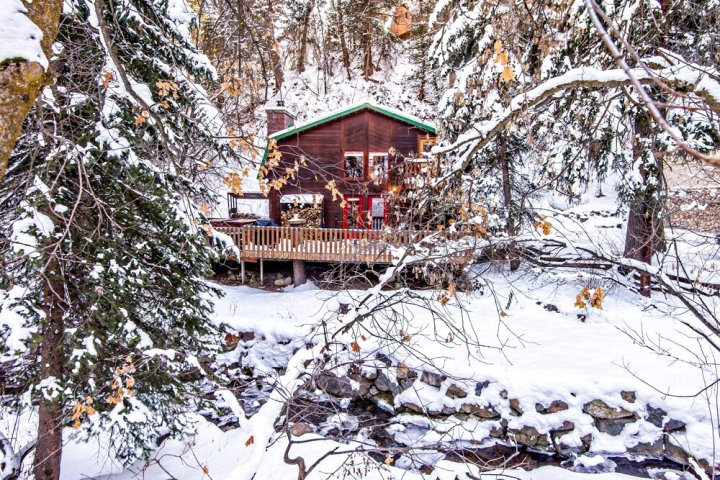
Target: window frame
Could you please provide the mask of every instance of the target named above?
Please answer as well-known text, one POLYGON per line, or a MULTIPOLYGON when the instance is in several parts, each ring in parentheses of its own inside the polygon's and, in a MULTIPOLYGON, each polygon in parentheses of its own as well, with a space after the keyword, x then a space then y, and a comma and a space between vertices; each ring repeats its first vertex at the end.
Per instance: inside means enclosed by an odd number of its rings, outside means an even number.
POLYGON ((420 136, 418 139, 418 155, 421 156, 425 153, 424 150, 424 146, 429 143, 429 144, 434 145, 433 146, 437 144, 437 137, 435 136, 420 136))
POLYGON ((383 152, 373 151, 368 153, 368 158, 367 177, 369 181, 375 182, 377 179, 373 177, 372 173, 373 167, 373 158, 381 156, 385 158, 385 171, 383 176, 379 179, 378 184, 384 184, 389 181, 390 159, 390 154, 387 152, 383 152))
POLYGON ((360 151, 356 150, 350 150, 346 151, 343 151, 341 161, 341 175, 343 180, 360 181, 364 180, 366 172, 365 161, 365 152, 360 151), (346 159, 348 155, 359 156, 361 160, 361 172, 360 176, 346 176, 346 159))

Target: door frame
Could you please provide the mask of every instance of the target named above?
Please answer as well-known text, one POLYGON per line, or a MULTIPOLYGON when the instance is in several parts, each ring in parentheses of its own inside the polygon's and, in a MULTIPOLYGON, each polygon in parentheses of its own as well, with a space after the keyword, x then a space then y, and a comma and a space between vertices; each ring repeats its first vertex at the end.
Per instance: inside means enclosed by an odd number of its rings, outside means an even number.
POLYGON ((358 224, 357 228, 361 229, 365 228, 363 220, 364 206, 364 200, 362 195, 348 194, 343 195, 343 200, 345 201, 345 205, 343 209, 343 229, 348 229, 348 218, 350 199, 357 199, 357 202, 352 203, 357 203, 359 211, 358 217, 358 224))

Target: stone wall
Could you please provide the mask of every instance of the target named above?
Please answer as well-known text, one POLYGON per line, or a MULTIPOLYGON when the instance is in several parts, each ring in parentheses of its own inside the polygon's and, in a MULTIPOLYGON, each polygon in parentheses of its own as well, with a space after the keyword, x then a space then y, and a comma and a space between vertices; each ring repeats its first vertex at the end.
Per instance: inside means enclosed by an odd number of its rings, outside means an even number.
MULTIPOLYGON (((334 372, 324 372, 316 377, 312 386, 330 396, 341 399, 370 398, 392 410, 394 420, 417 425, 423 422, 411 420, 417 418, 445 425, 451 424, 466 425, 464 436, 478 448, 494 448, 499 444, 522 448, 570 459, 587 452, 629 457, 635 459, 664 459, 688 466, 693 456, 682 448, 686 425, 682 421, 672 418, 660 406, 645 404, 637 399, 635 392, 622 391, 613 396, 601 398, 583 397, 580 392, 557 398, 545 403, 528 404, 528 399, 515 398, 496 381, 472 382, 455 380, 438 373, 414 370, 401 365, 392 364, 389 359, 383 359, 377 365, 353 364, 342 377, 334 372), (615 443, 611 438, 621 439, 625 446, 622 451, 603 452, 603 445, 615 443)), ((705 460, 696 460, 707 471, 710 465, 705 460)), ((403 443, 396 436, 393 441, 403 443)))

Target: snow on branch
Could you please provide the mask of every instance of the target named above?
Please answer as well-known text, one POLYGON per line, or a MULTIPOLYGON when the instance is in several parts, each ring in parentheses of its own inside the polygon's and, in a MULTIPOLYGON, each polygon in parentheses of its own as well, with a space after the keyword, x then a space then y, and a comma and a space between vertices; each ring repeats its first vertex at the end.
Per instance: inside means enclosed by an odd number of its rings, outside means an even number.
POLYGON ((578 88, 609 89, 633 84, 634 80, 644 83, 650 83, 659 78, 668 84, 695 94, 713 111, 720 113, 720 83, 713 79, 707 70, 695 65, 688 63, 668 67, 654 71, 648 68, 631 69, 632 79, 623 68, 605 70, 591 67, 581 67, 573 69, 559 76, 551 78, 534 88, 516 95, 505 109, 488 120, 479 121, 460 136, 451 144, 434 148, 434 153, 445 154, 465 148, 446 177, 438 179, 438 183, 443 181, 456 172, 464 170, 474 155, 485 146, 510 123, 518 116, 558 93, 578 88))

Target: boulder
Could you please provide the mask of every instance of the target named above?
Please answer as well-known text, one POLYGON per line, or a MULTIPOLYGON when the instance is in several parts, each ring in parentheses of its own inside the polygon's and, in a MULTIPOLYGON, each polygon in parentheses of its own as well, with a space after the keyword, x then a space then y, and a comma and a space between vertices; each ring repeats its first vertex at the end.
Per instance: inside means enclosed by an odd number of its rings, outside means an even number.
POLYGON ((476 396, 480 396, 483 390, 489 386, 490 382, 488 381, 482 381, 484 382, 480 382, 476 383, 475 388, 475 392, 474 392, 476 396))
POLYGON ((316 384, 319 389, 330 395, 342 398, 350 398, 357 396, 349 378, 343 377, 338 377, 328 372, 324 372, 316 379, 316 384))
POLYGON ((583 411, 596 419, 611 420, 624 419, 629 418, 634 416, 634 413, 620 407, 611 407, 601 400, 594 400, 584 405, 583 411))
POLYGON ((542 448, 548 447, 550 443, 548 435, 539 433, 536 428, 529 426, 525 426, 518 430, 514 429, 508 430, 508 435, 515 440, 517 444, 529 447, 542 448))
POLYGON ((659 428, 662 428, 664 418, 667 414, 667 412, 660 408, 656 408, 650 405, 647 405, 647 415, 646 420, 653 425, 659 428))
POLYGON ((288 286, 292 284, 292 277, 283 277, 281 278, 275 279, 273 283, 275 286, 282 287, 288 286))
POLYGON ((467 393, 463 388, 458 385, 454 383, 452 383, 447 389, 446 393, 449 397, 454 398, 463 398, 467 397, 467 393))
POLYGON ((636 420, 632 418, 606 419, 596 419, 595 424, 599 431, 614 436, 620 435, 626 424, 632 423, 636 420))
POLYGON ((626 448, 629 455, 636 455, 646 457, 650 457, 659 458, 663 456, 664 447, 663 442, 663 438, 659 437, 655 442, 649 443, 639 443, 634 446, 626 448))
POLYGON ((484 419, 496 419, 500 418, 500 414, 492 407, 483 407, 473 404, 467 403, 463 403, 460 408, 460 412, 463 413, 484 419))
POLYGON ((569 408, 568 404, 566 402, 559 400, 554 400, 547 408, 545 413, 549 414, 553 414, 562 411, 568 410, 569 408))
POLYGON ((686 426, 684 422, 677 420, 673 419, 669 419, 663 426, 663 432, 670 433, 684 430, 686 426))
POLYGON ((375 380, 375 386, 379 391, 384 392, 392 393, 394 396, 400 392, 400 388, 398 384, 393 381, 381 370, 375 380))
POLYGON ((636 393, 632 391, 622 391, 621 393, 621 397, 626 401, 629 403, 634 403, 636 400, 636 393))
POLYGON ((520 403, 518 399, 511 399, 510 398, 509 403, 511 409, 511 413, 515 416, 520 416, 524 413, 520 405, 520 403))
POLYGON ((290 434, 297 437, 302 436, 310 432, 311 428, 308 423, 300 422, 301 423, 296 423, 291 426, 289 430, 290 434))
POLYGON ((447 377, 443 375, 436 373, 425 371, 423 371, 421 377, 421 381, 425 383, 434 387, 440 387, 443 381, 447 379, 447 377))
POLYGON ((674 444, 671 440, 671 435, 665 433, 663 442, 664 444, 664 455, 668 458, 679 463, 685 464, 689 463, 690 456, 685 450, 678 446, 674 444))

